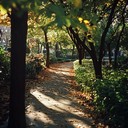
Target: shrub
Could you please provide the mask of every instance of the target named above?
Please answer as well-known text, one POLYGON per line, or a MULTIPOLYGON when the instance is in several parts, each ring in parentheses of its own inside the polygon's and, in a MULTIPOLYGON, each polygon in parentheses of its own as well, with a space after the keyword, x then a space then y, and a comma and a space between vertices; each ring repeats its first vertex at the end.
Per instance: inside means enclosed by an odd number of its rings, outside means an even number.
POLYGON ((128 68, 128 57, 126 57, 122 56, 118 58, 118 64, 121 69, 128 68))
POLYGON ((44 67, 45 69, 44 58, 42 54, 29 54, 26 59, 26 77, 29 78, 36 78, 37 74, 39 74, 40 70, 41 71, 44 67))
POLYGON ((6 51, 1 47, 0 48, 0 80, 6 80, 10 78, 10 56, 8 52, 6 51))
MULTIPOLYGON (((35 78, 44 67, 45 69, 44 58, 42 54, 28 54, 26 57, 26 77, 29 78, 35 78)), ((6 51, 1 47, 0 48, 0 80, 6 80, 10 78, 10 53, 6 51)))
POLYGON ((128 70, 125 66, 125 69, 119 68, 121 69, 116 70, 110 69, 104 67, 103 70, 103 75, 104 79, 100 80, 101 79, 94 79, 94 72, 91 60, 84 59, 82 65, 79 65, 77 60, 74 63, 74 67, 76 75, 77 76, 75 76, 78 83, 81 87, 83 91, 90 91, 93 96, 93 100, 95 107, 95 109, 98 113, 98 117, 99 115, 101 116, 100 118, 104 119, 104 122, 112 128, 123 128, 128 127, 128 70))
POLYGON ((53 55, 50 55, 50 63, 53 64, 51 63, 56 63, 57 62, 57 58, 53 55))
POLYGON ((107 74, 106 72, 106 79, 102 80, 96 80, 94 84, 95 86, 95 93, 94 100, 96 107, 97 110, 101 113, 102 113, 102 116, 105 117, 104 119, 106 123, 107 123, 112 127, 128 127, 128 121, 127 123, 128 115, 128 76, 127 72, 121 71, 112 71, 111 69, 111 72, 106 70, 107 74))
POLYGON ((74 61, 74 67, 76 76, 75 74, 75 76, 76 80, 81 87, 81 90, 84 92, 91 91, 93 86, 91 85, 93 85, 94 77, 94 72, 92 62, 90 59, 83 59, 82 61, 82 65, 79 65, 79 61, 78 60, 74 61))

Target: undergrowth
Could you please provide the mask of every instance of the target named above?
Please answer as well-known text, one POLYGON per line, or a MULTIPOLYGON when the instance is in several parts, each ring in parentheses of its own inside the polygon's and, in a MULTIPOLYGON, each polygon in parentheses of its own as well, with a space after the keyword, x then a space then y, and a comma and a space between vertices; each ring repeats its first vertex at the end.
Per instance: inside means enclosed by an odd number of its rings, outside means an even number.
POLYGON ((116 70, 110 69, 104 67, 103 70, 103 78, 105 79, 99 80, 100 79, 95 79, 94 74, 94 72, 92 62, 91 60, 84 59, 82 65, 79 65, 78 61, 75 61, 74 63, 74 67, 76 75, 76 80, 81 87, 81 90, 85 92, 85 91, 91 93, 93 97, 93 101, 95 109, 97 112, 97 118, 101 118, 103 119, 105 124, 106 124, 112 128, 124 128, 128 127, 128 69, 120 69, 116 70))

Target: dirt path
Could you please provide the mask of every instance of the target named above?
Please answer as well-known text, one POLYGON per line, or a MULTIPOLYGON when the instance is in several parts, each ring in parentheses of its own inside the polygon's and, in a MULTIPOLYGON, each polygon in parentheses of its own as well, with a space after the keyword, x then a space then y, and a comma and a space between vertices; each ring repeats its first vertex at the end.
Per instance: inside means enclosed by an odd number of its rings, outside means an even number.
POLYGON ((86 108, 83 108, 78 104, 76 98, 71 94, 71 90, 72 90, 71 86, 73 83, 74 74, 72 70, 72 62, 66 62, 68 63, 59 64, 55 64, 53 65, 43 73, 42 74, 39 81, 36 81, 32 83, 28 83, 28 86, 35 85, 30 91, 30 94, 27 94, 28 96, 26 104, 27 104, 26 109, 27 122, 28 128, 92 128, 92 120, 88 118, 87 119, 84 112, 82 111, 86 108))

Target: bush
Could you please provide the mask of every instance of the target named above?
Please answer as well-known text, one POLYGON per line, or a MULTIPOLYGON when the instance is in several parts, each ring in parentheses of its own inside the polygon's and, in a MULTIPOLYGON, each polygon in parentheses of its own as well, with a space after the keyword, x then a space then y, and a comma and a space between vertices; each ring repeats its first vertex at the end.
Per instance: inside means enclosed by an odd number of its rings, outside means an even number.
POLYGON ((10 56, 8 52, 6 51, 1 47, 0 48, 0 80, 6 80, 10 78, 10 56))
POLYGON ((75 61, 74 63, 74 67, 76 75, 77 76, 75 76, 78 83, 81 87, 83 91, 90 91, 93 96, 93 102, 95 106, 95 109, 100 117, 100 118, 104 119, 104 122, 112 128, 124 128, 128 127, 128 70, 127 68, 123 69, 121 68, 117 70, 115 70, 103 68, 103 75, 104 79, 103 80, 97 79, 94 78, 94 72, 91 60, 84 59, 82 65, 79 65, 78 61, 75 61))
POLYGON ((111 72, 106 71, 108 75, 106 75, 106 79, 102 80, 96 80, 94 84, 95 86, 95 93, 94 100, 96 107, 97 110, 101 113, 102 113, 102 116, 105 117, 104 119, 106 123, 107 123, 112 127, 128 127, 128 92, 128 76, 127 72, 121 71, 112 71, 111 69, 111 72))
POLYGON ((39 74, 40 71, 45 68, 44 59, 43 55, 41 54, 29 54, 26 59, 26 77, 29 78, 36 78, 37 74, 39 74))
POLYGON ((90 59, 83 59, 82 61, 82 65, 79 65, 79 61, 78 60, 74 61, 74 68, 76 76, 75 74, 75 76, 76 80, 81 87, 81 90, 84 92, 91 91, 93 87, 92 84, 93 86, 94 76, 94 72, 92 62, 90 59))
POLYGON ((50 55, 50 63, 53 64, 51 63, 56 63, 57 62, 57 58, 53 55, 50 55))
MULTIPOLYGON (((42 54, 41 54, 28 54, 26 57, 26 78, 35 78, 44 67, 45 69, 44 58, 42 54)), ((10 78, 10 55, 9 55, 10 53, 6 51, 1 47, 0 48, 0 80, 6 80, 10 78)))
POLYGON ((122 56, 118 58, 118 64, 121 69, 128 68, 128 57, 126 57, 122 56))

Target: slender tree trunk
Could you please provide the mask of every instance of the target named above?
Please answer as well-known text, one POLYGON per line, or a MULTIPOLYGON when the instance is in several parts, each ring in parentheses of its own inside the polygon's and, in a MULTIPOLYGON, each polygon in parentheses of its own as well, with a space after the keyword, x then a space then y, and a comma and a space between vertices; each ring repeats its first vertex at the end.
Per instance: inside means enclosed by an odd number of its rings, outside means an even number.
POLYGON ((47 50, 46 57, 47 55, 46 60, 46 67, 49 68, 50 67, 49 64, 49 44, 50 43, 46 42, 46 52, 47 50))
POLYGON ((39 55, 40 51, 40 44, 41 43, 37 42, 37 52, 39 55))
POLYGON ((125 24, 122 28, 122 29, 118 38, 115 50, 114 65, 115 70, 118 66, 118 56, 120 44, 120 40, 125 26, 125 24))
POLYGON ((102 61, 104 55, 104 51, 105 47, 104 49, 105 44, 106 36, 110 27, 110 26, 112 23, 112 21, 114 14, 116 8, 119 0, 114 0, 113 3, 110 14, 108 18, 106 26, 102 34, 101 38, 100 47, 99 58, 99 62, 103 62, 102 61))
POLYGON ((55 45, 55 53, 56 57, 59 57, 59 52, 58 54, 59 50, 59 44, 57 42, 55 45))
POLYGON ((123 26, 122 31, 120 33, 116 46, 115 50, 114 63, 114 68, 116 69, 118 66, 118 55, 119 51, 120 43, 121 36, 123 32, 125 26, 123 26))
POLYGON ((74 33, 76 32, 71 28, 73 27, 68 27, 70 28, 67 28, 68 33, 73 42, 76 47, 78 54, 79 64, 81 65, 82 64, 83 54, 84 56, 83 51, 85 51, 81 44, 80 43, 81 41, 78 35, 78 33, 74 33))
POLYGON ((125 15, 124 17, 126 6, 127 8, 128 1, 127 1, 123 9, 122 14, 122 18, 123 26, 121 31, 118 37, 118 38, 115 51, 114 64, 114 68, 116 69, 118 65, 118 56, 120 43, 121 37, 123 33, 125 26, 125 15))
POLYGON ((117 5, 119 0, 114 0, 110 14, 108 18, 107 24, 102 34, 100 47, 100 51, 99 60, 102 60, 103 56, 104 46, 104 44, 106 37, 107 34, 109 29, 112 22, 113 17, 115 9, 117 5))
POLYGON ((84 51, 85 51, 82 46, 79 46, 77 50, 78 50, 79 63, 81 66, 82 64, 82 60, 84 57, 84 51))
POLYGON ((59 48, 62 53, 63 47, 62 49, 61 41, 59 44, 59 48))
POLYGON ((0 28, 0 42, 2 39, 2 32, 0 28))
POLYGON ((9 117, 8 128, 24 128, 26 127, 25 110, 25 66, 26 48, 27 29, 27 25, 28 13, 26 12, 22 12, 22 14, 20 16, 16 13, 22 11, 19 5, 19 9, 18 11, 13 8, 12 7, 11 20, 11 76, 10 95, 10 108, 9 117))
POLYGON ((43 44, 41 44, 40 49, 40 53, 42 53, 43 49, 43 44))
POLYGON ((46 45, 46 67, 49 68, 49 46, 47 34, 47 31, 44 30, 45 39, 46 45))

